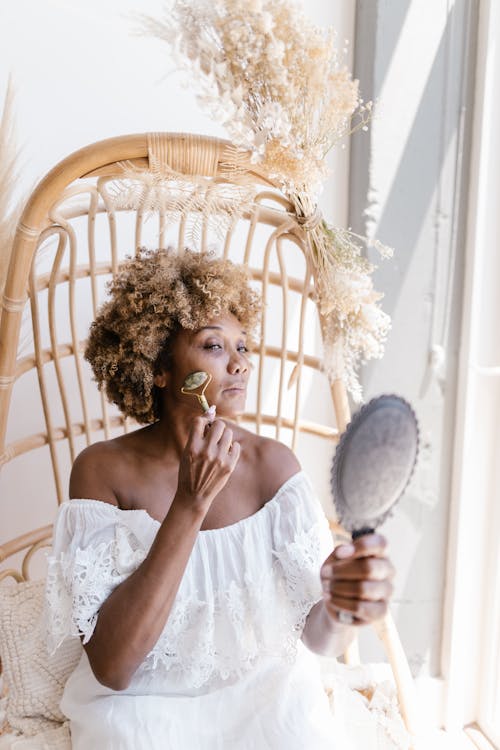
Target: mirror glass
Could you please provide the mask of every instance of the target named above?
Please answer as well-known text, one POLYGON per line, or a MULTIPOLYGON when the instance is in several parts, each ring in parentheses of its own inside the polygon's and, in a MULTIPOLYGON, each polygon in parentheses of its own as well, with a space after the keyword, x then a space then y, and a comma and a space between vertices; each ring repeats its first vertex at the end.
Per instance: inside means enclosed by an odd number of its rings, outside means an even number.
POLYGON ((331 474, 331 485, 337 517, 342 526, 355 537, 376 529, 386 518, 403 493, 413 472, 418 452, 419 434, 417 418, 410 404, 400 397, 393 395, 381 395, 363 406, 353 418, 342 435, 334 457, 331 474))

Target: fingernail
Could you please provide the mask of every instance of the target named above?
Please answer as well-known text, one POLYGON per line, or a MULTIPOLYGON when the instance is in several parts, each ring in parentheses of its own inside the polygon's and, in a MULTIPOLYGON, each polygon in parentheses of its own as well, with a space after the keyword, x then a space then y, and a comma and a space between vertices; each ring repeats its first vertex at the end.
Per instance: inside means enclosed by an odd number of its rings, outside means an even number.
POLYGON ((355 549, 353 545, 342 545, 338 547, 337 547, 335 551, 336 552, 336 556, 340 558, 346 558, 350 556, 354 553, 355 549))
POLYGON ((211 405, 207 411, 205 412, 205 416, 211 421, 215 420, 216 412, 216 407, 215 405, 211 405))

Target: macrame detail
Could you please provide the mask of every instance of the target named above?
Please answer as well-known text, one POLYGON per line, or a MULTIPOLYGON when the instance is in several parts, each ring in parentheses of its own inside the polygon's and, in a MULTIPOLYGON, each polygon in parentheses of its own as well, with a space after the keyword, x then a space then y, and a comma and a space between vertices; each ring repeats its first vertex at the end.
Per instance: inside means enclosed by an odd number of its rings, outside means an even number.
POLYGON ((130 162, 122 162, 117 165, 123 173, 107 185, 109 204, 113 210, 132 210, 141 212, 148 216, 159 212, 166 226, 174 225, 181 220, 186 220, 186 235, 190 243, 195 247, 200 244, 203 227, 221 241, 229 231, 234 223, 252 208, 257 191, 257 186, 244 177, 236 178, 231 182, 221 179, 212 180, 201 176, 181 173, 176 171, 150 153, 148 171, 142 170, 130 162))

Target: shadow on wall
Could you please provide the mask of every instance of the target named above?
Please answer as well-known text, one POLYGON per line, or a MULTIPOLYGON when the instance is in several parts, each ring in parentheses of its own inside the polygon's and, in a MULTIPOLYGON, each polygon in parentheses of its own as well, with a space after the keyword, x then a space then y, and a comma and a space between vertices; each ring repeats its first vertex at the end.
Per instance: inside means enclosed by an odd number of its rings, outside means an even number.
POLYGON ((366 399, 383 391, 399 391, 413 402, 420 419, 424 448, 414 479, 395 516, 381 532, 394 541, 401 559, 395 562, 399 572, 394 603, 398 628, 415 675, 426 668, 432 675, 439 672, 442 597, 445 583, 448 507, 453 442, 458 338, 462 276, 460 264, 453 261, 461 254, 465 212, 461 210, 466 198, 468 143, 470 136, 469 105, 473 95, 472 80, 477 8, 463 0, 456 0, 449 9, 443 1, 430 8, 414 0, 360 0, 357 5, 355 77, 360 79, 365 98, 375 100, 383 94, 384 113, 379 125, 375 122, 368 135, 354 134, 351 155, 350 206, 349 225, 362 234, 376 227, 376 237, 397 249, 393 261, 382 263, 374 275, 374 288, 384 291, 383 309, 393 317, 394 325, 383 361, 368 364, 361 375, 366 399), (396 86, 385 86, 396 51, 416 66, 423 63, 429 75, 415 89, 415 117, 400 136, 401 157, 394 167, 393 179, 382 193, 385 154, 393 158, 394 146, 389 140, 390 127, 384 128, 384 122, 395 123, 400 119, 401 93, 396 86), (429 348, 436 343, 446 345, 447 376, 429 378, 429 348), (418 38, 425 39, 425 23, 434 17, 439 26, 434 29, 433 46, 427 46, 427 58, 419 60, 418 38), (398 49, 404 32, 408 32, 415 49, 398 49), (446 319, 451 309, 450 328, 446 319))
MULTIPOLYGON (((376 286, 384 289, 384 309, 388 314, 393 315, 416 247, 426 218, 437 190, 448 150, 456 133, 459 117, 449 116, 445 109, 448 104, 446 90, 452 31, 457 21, 456 17, 459 12, 456 5, 451 9, 422 94, 413 124, 407 135, 404 151, 381 213, 377 218, 377 234, 383 241, 396 248, 395 259, 389 263, 383 265, 375 272, 376 286)), ((390 61, 390 53, 395 48, 386 46, 392 35, 384 28, 384 45, 381 45, 382 71, 375 84, 373 94, 375 99, 379 96, 390 61)), ((398 113, 386 105, 384 117, 396 117, 398 113)), ((399 5, 394 2, 391 6, 391 23, 393 9, 399 5)), ((377 56, 377 73, 380 66, 377 56)), ((393 44, 398 40, 394 37, 393 44)))

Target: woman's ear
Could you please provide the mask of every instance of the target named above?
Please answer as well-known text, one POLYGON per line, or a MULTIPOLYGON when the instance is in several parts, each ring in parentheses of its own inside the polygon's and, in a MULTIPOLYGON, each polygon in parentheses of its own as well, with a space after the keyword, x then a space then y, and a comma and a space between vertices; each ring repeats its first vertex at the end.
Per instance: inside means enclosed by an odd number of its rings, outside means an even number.
POLYGON ((165 370, 161 370, 154 374, 153 382, 156 387, 161 388, 166 388, 168 379, 168 374, 165 370))

